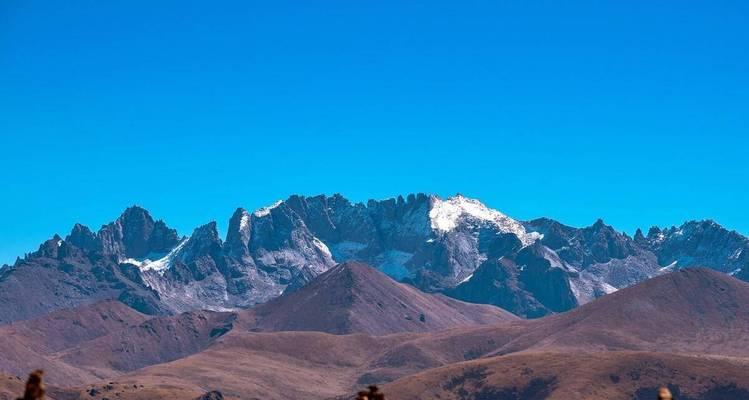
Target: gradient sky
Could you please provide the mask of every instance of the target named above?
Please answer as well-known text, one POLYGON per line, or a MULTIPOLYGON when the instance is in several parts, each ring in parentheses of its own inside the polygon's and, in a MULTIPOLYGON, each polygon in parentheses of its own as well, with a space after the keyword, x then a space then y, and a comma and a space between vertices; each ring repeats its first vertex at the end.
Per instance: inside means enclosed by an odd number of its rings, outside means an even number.
POLYGON ((321 2, 53 1, 3 0, 0 11, 0 262, 10 262, 56 232, 65 235, 76 221, 95 228, 116 218, 126 206, 139 203, 186 235, 197 225, 216 218, 223 229, 236 206, 254 209, 293 194, 341 193, 355 201, 416 192, 450 195, 459 191, 519 219, 548 216, 574 226, 588 225, 600 217, 619 229, 678 224, 688 219, 712 218, 732 229, 749 234, 747 146, 749 142, 749 1, 339 1, 321 2))

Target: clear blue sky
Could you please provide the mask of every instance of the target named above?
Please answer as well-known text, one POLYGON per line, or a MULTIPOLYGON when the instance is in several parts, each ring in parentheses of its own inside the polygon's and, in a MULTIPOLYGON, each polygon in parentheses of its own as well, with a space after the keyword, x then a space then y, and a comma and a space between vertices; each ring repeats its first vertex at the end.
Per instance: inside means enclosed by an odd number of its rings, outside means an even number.
POLYGON ((235 207, 256 208, 292 194, 341 193, 356 201, 421 191, 447 195, 460 191, 520 219, 549 216, 579 227, 601 217, 619 229, 678 224, 689 218, 712 218, 729 227, 749 234, 747 146, 749 139, 749 1, 356 1, 322 2, 50 1, 4 0, 0 6, 0 263, 8 262, 57 232, 65 235, 76 221, 95 228, 117 217, 126 206, 139 203, 186 235, 197 225, 216 218, 223 228, 235 207))

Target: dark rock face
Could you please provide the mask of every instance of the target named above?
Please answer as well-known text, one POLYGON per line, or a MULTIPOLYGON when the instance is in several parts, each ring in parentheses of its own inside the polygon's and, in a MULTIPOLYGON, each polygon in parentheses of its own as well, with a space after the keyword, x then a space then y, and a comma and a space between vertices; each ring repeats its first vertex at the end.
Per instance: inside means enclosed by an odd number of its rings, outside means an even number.
POLYGON ((229 222, 229 227, 227 233, 225 247, 226 253, 234 258, 242 260, 246 260, 250 257, 249 248, 249 243, 251 231, 249 222, 250 218, 250 214, 245 210, 239 207, 232 216, 229 222))
POLYGON ((554 267, 546 254, 547 249, 538 243, 524 248, 519 252, 516 258, 516 264, 520 266, 519 280, 524 286, 540 303, 553 312, 560 312, 569 310, 579 305, 572 291, 568 276, 564 269, 554 267))
POLYGON ((74 226, 71 232, 68 236, 65 241, 76 247, 88 252, 96 251, 98 244, 96 236, 88 227, 77 223, 74 226))
POLYGON ((168 228, 163 221, 154 221, 146 209, 134 206, 128 208, 116 221, 102 227, 97 236, 101 253, 108 255, 114 255, 124 258, 143 258, 152 254, 159 254, 167 252, 179 242, 179 238, 175 230, 168 228))
POLYGON ((553 265, 547 253, 549 249, 537 243, 499 259, 487 260, 477 269, 469 280, 446 292, 446 294, 469 302, 493 304, 527 318, 536 318, 555 312, 567 311, 577 306, 578 302, 572 290, 568 271, 553 265))
POLYGON ((196 229, 187 241, 172 266, 166 273, 186 283, 194 281, 201 281, 205 279, 210 275, 214 273, 226 272, 226 261, 223 255, 222 242, 218 234, 215 222, 211 222, 196 229))
POLYGON ((583 267, 598 263, 606 263, 613 259, 623 259, 629 256, 637 254, 637 244, 631 239, 615 230, 610 226, 606 225, 600 219, 592 226, 580 229, 569 227, 550 219, 542 218, 526 223, 526 228, 544 234, 541 243, 553 250, 563 259, 570 264, 583 267))
POLYGON ((469 302, 476 303, 492 304, 507 310, 512 310, 515 314, 528 318, 537 318, 548 314, 553 311, 536 299, 518 278, 516 273, 517 265, 509 260, 488 260, 477 269, 471 279, 446 292, 447 295, 469 302))
POLYGON ((136 206, 126 209, 120 217, 95 232, 77 223, 64 240, 56 235, 42 244, 39 250, 0 271, 0 299, 10 306, 0 308, 0 320, 7 321, 31 317, 50 310, 106 298, 119 299, 146 313, 182 312, 196 309, 225 310, 251 306, 297 290, 338 263, 360 260, 401 281, 407 282, 427 292, 444 292, 466 301, 495 304, 523 316, 534 317, 567 310, 595 298, 674 269, 705 266, 749 280, 749 239, 711 221, 689 222, 678 228, 651 228, 647 235, 638 230, 632 238, 599 220, 589 227, 573 228, 547 218, 518 222, 474 200, 458 195, 448 199, 422 194, 356 204, 337 194, 332 196, 294 196, 251 213, 239 207, 231 217, 224 243, 212 222, 196 229, 189 238, 182 238, 162 221, 154 220, 146 210, 136 206), (45 293, 28 292, 27 287, 42 287, 45 293))

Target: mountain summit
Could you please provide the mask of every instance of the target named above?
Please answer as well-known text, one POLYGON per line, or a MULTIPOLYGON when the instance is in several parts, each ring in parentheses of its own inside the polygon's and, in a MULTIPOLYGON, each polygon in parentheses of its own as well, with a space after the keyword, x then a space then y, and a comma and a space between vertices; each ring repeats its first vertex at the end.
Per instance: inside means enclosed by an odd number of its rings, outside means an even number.
POLYGON ((481 325, 516 319, 517 317, 501 309, 489 306, 465 303, 439 294, 426 294, 409 285, 396 282, 378 270, 357 262, 346 262, 332 268, 299 290, 249 310, 248 317, 254 320, 251 327, 255 331, 321 331, 335 334, 364 333, 375 335, 403 332, 417 332, 436 331, 458 326, 481 325))

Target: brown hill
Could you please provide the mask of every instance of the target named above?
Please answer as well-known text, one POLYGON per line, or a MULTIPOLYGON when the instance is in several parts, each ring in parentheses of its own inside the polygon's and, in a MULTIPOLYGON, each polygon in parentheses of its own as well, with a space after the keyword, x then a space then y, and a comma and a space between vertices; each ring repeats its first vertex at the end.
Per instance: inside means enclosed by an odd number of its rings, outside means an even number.
POLYGON ((120 302, 111 300, 69 309, 61 309, 34 319, 15 322, 8 325, 0 326, 0 331, 3 337, 14 336, 19 337, 43 351, 59 351, 131 326, 137 325, 152 317, 142 314, 120 302))
POLYGON ((48 382, 60 384, 80 384, 114 376, 146 366, 173 360, 201 351, 230 329, 236 314, 199 311, 168 317, 150 318, 117 301, 105 301, 72 309, 62 309, 35 319, 19 321, 0 327, 0 370, 21 376, 34 369, 44 369, 47 373, 45 378, 48 382))
POLYGON ((572 311, 529 323, 527 332, 496 351, 499 355, 528 349, 635 350, 677 352, 749 357, 749 283, 709 269, 687 269, 660 276, 601 298, 572 311))
POLYGON ((482 399, 505 400, 566 400, 570 399, 649 400, 655 399, 657 387, 668 385, 677 400, 740 400, 749 398, 749 376, 745 372, 749 364, 748 360, 680 355, 664 353, 630 352, 609 352, 581 353, 523 353, 459 363, 409 376, 384 386, 383 391, 400 400, 432 399, 455 400, 478 400, 482 399))
POLYGON ((336 334, 363 333, 379 335, 403 332, 425 332, 441 330, 458 326, 484 325, 518 319, 514 315, 497 307, 465 303, 439 294, 427 294, 409 285, 397 282, 375 269, 360 263, 348 262, 336 266, 299 290, 245 312, 241 319, 254 331, 318 331, 336 334))
POLYGON ((135 326, 131 326, 84 343, 80 345, 55 354, 55 358, 81 369, 103 377, 110 377, 148 366, 174 360, 197 353, 211 345, 222 335, 231 330, 236 315, 232 313, 224 313, 205 311, 195 311, 171 317, 156 317, 135 326))
POLYGON ((98 377, 59 360, 54 354, 59 351, 74 347, 86 342, 141 323, 148 318, 122 303, 114 301, 106 301, 73 309, 62 309, 34 319, 16 322, 0 327, 0 370, 21 376, 32 370, 40 368, 49 371, 46 378, 56 382, 76 383, 89 381, 98 377))

